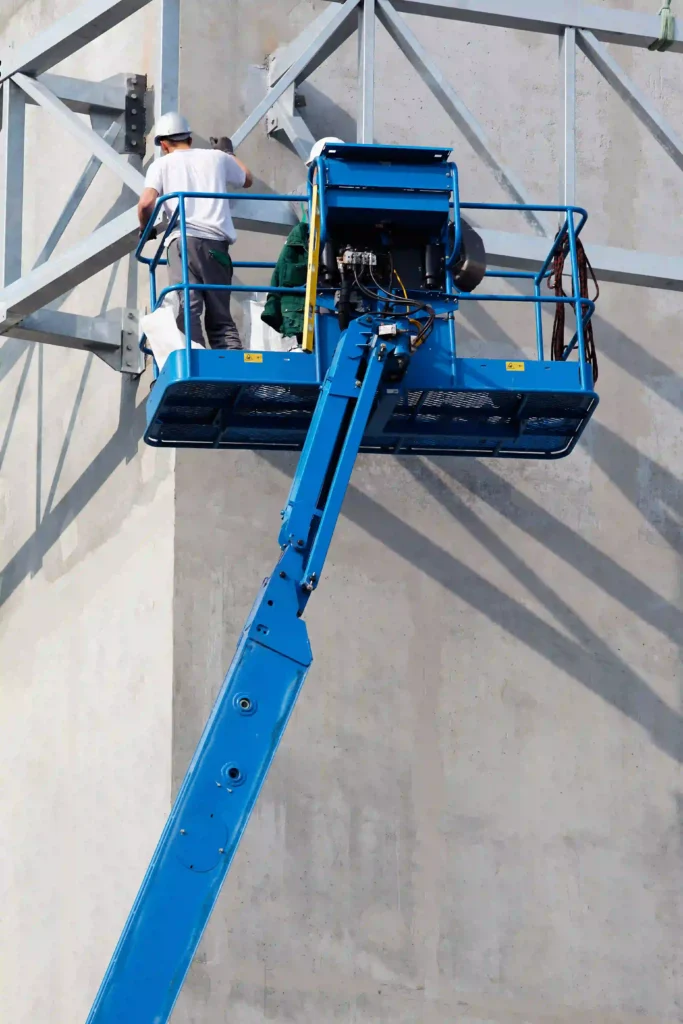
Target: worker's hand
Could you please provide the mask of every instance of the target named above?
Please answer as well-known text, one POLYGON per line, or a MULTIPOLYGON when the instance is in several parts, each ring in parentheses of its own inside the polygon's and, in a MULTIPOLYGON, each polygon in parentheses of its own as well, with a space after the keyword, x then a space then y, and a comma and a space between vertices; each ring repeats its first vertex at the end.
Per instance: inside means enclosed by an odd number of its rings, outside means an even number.
MULTIPOLYGON (((152 228, 147 238, 147 242, 153 240, 157 238, 157 231, 156 227, 152 227, 152 228)), ((139 238, 141 239, 143 235, 146 228, 139 228, 139 238)))
POLYGON ((228 136, 218 137, 210 137, 210 143, 212 148, 232 155, 234 152, 232 141, 228 136))

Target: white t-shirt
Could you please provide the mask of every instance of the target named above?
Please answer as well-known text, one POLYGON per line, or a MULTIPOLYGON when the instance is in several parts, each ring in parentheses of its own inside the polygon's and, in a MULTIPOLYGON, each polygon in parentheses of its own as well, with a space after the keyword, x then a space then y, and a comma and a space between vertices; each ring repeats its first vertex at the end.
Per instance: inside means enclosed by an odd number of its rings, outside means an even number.
MULTIPOLYGON (((235 159, 230 155, 218 150, 192 148, 174 151, 151 163, 146 176, 146 187, 155 189, 160 195, 176 192, 197 192, 224 193, 245 187, 245 174, 235 159)), ((228 200, 214 199, 186 199, 186 226, 188 235, 205 238, 227 240, 234 244, 236 235, 228 200)), ((177 200, 170 200, 164 204, 164 211, 170 219, 177 205, 177 200)), ((171 238, 177 237, 180 232, 175 232, 171 238)))

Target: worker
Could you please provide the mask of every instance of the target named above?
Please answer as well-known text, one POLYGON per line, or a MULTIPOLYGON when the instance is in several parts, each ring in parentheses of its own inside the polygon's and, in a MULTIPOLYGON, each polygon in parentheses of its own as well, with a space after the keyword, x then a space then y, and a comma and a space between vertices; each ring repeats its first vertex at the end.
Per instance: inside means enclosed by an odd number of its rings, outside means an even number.
MULTIPOLYGON (((309 241, 309 225, 305 215, 301 222, 292 229, 279 256, 270 281, 271 287, 302 287, 306 285, 309 241)), ((294 343, 290 351, 302 352, 302 342, 304 322, 305 296, 301 293, 295 294, 269 293, 260 319, 277 331, 285 338, 294 338, 294 343)), ((341 139, 334 137, 326 137, 315 141, 305 165, 312 166, 327 144, 342 143, 341 139)))
MULTIPOLYGON (((250 171, 232 152, 230 140, 224 137, 214 149, 192 149, 192 133, 188 121, 178 113, 163 114, 155 127, 154 141, 164 154, 152 163, 147 171, 145 187, 138 204, 138 214, 141 233, 145 229, 160 195, 183 192, 223 193, 250 187, 253 181, 250 171)), ((186 202, 186 244, 189 284, 231 285, 233 273, 229 247, 237 240, 228 199, 188 198, 186 202)), ((230 308, 231 292, 222 290, 190 290, 191 339, 204 346, 201 318, 203 312, 209 347, 216 349, 241 349, 242 345, 230 308)), ((171 234, 167 246, 170 285, 182 284, 183 278, 179 229, 171 234)), ((184 297, 182 291, 173 293, 179 296, 177 322, 180 331, 184 331, 184 297)), ((177 199, 163 203, 164 211, 169 218, 176 210, 177 199)))

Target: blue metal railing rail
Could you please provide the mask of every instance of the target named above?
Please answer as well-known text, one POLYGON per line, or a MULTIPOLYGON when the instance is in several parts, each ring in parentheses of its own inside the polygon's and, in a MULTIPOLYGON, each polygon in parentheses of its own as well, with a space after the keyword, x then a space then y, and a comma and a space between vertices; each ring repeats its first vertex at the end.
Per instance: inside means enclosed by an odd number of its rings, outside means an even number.
MULTIPOLYGON (((452 242, 447 234, 444 239, 445 251, 446 287, 441 296, 450 303, 448 316, 453 355, 456 349, 454 313, 460 301, 533 303, 535 315, 536 349, 538 361, 545 360, 542 307, 553 308, 558 304, 572 305, 576 318, 576 330, 570 342, 565 345, 562 358, 566 361, 576 349, 578 355, 580 387, 589 391, 592 385, 586 354, 585 328, 595 309, 594 301, 580 295, 577 240, 587 220, 587 212, 578 206, 460 202, 456 164, 450 163, 453 219, 452 242), (539 271, 487 269, 486 278, 531 282, 534 295, 515 295, 483 292, 465 293, 455 288, 453 273, 462 242, 461 214, 463 210, 527 213, 553 213, 563 215, 564 220, 539 271), (571 284, 571 294, 565 296, 541 295, 541 286, 550 277, 552 260, 566 239, 568 244, 571 284)), ((190 291, 220 290, 233 292, 303 294, 305 287, 279 287, 268 285, 237 284, 225 285, 190 283, 188 262, 186 203, 188 199, 255 200, 300 203, 307 201, 310 208, 314 170, 318 170, 321 246, 325 242, 327 229, 325 171, 323 159, 319 158, 308 173, 307 195, 179 192, 160 196, 135 252, 136 259, 149 267, 151 309, 157 309, 169 294, 183 292, 184 331, 186 342, 186 374, 190 375, 191 328, 190 291), (157 267, 168 264, 163 253, 175 233, 179 238, 182 273, 182 281, 158 291, 156 276, 157 267), (175 199, 177 203, 152 257, 143 255, 143 250, 161 216, 165 204, 175 199)), ((276 263, 264 261, 232 261, 235 269, 273 269, 276 263)), ((151 355, 143 336, 139 345, 143 351, 151 355)))

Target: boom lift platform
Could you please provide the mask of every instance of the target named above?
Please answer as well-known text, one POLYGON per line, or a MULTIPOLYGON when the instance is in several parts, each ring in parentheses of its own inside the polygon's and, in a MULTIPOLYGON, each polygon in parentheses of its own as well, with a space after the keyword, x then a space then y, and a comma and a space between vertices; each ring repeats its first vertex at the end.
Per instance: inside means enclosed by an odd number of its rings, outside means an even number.
MULTIPOLYGON (((168 357, 148 400, 147 443, 160 446, 303 450, 279 530, 280 558, 253 605, 229 671, 180 790, 90 1014, 88 1024, 164 1024, 169 1017, 312 660, 303 613, 320 577, 358 452, 417 453, 557 458, 570 453, 597 404, 584 334, 594 304, 581 293, 576 241, 587 214, 573 207, 533 207, 562 214, 563 223, 542 267, 535 273, 486 270, 479 237, 462 218, 461 209, 526 210, 525 206, 460 204, 456 168, 445 149, 340 145, 326 148, 308 176, 310 240, 307 312, 315 330, 306 332, 304 354, 191 349, 188 294, 192 288, 221 287, 189 284, 185 240, 185 194, 177 193, 178 207, 165 236, 179 223, 184 280, 187 347, 168 357), (473 300, 472 289, 494 276, 523 278, 532 283, 534 295, 478 294, 477 301, 515 301, 529 304, 535 312, 537 360, 464 359, 457 355, 454 317, 460 302, 473 300), (570 303, 576 312, 576 333, 556 361, 545 361, 541 316, 542 304, 570 303), (573 293, 567 297, 540 295, 553 260, 564 245, 569 255, 573 293)), ((137 253, 149 265, 153 308, 173 289, 157 294, 156 270, 163 261, 163 240, 153 259, 141 256, 151 222, 137 253)), ((259 290, 234 284, 232 290, 259 290)))

